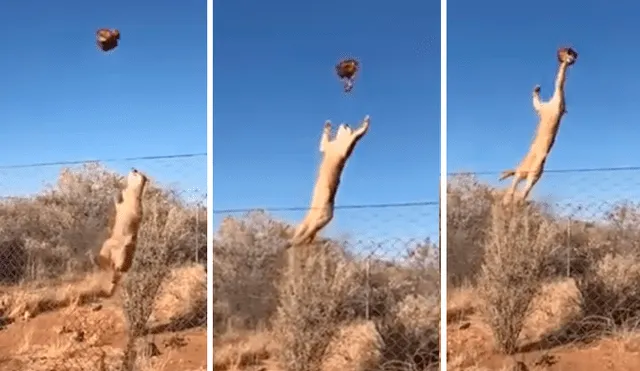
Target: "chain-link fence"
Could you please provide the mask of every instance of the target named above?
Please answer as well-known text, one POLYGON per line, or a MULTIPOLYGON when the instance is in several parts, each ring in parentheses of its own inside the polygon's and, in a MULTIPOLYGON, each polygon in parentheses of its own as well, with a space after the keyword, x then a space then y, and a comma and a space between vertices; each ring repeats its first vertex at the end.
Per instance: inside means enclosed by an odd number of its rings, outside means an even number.
POLYGON ((337 206, 333 220, 312 245, 286 249, 287 243, 295 225, 303 219, 307 208, 288 208, 260 210, 214 210, 214 303, 215 369, 227 369, 239 359, 248 360, 238 370, 255 370, 268 363, 275 364, 282 370, 417 370, 438 369, 439 277, 437 237, 438 233, 438 202, 417 202, 401 204, 337 206), (304 251, 302 269, 295 274, 288 268, 291 251, 304 251))
POLYGON ((206 154, 141 158, 84 163, 79 162, 0 167, 0 310, 2 327, 0 334, 0 370, 148 370, 173 369, 196 370, 206 367, 206 237, 207 223, 206 200, 206 154), (98 251, 111 232, 115 217, 114 198, 125 185, 124 179, 132 166, 151 178, 142 201, 144 211, 132 267, 113 292, 110 272, 98 269, 94 263, 98 251))
MULTIPOLYGON (((529 203, 505 205, 502 201, 505 189, 510 185, 512 179, 497 183, 498 173, 452 174, 449 178, 447 206, 447 278, 449 287, 448 310, 448 358, 449 370, 465 369, 471 365, 496 364, 496 359, 489 356, 495 348, 505 355, 513 355, 528 367, 545 366, 562 361, 555 355, 566 344, 592 344, 587 352, 595 352, 603 344, 622 335, 627 339, 640 338, 637 328, 640 321, 640 187, 640 168, 551 170, 544 174, 529 203)), ((626 349, 625 340, 619 340, 614 358, 621 362, 638 355, 626 349)), ((595 362, 575 369, 604 369, 608 367, 595 362)))

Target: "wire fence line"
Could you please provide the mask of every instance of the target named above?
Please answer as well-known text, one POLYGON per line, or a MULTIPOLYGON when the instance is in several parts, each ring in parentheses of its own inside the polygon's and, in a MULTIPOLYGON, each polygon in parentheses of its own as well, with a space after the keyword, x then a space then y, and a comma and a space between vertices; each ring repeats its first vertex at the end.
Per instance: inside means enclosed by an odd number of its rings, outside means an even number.
MULTIPOLYGON (((449 177, 447 196, 447 278, 451 295, 471 295, 475 300, 474 309, 486 314, 482 319, 467 317, 469 308, 450 308, 449 339, 455 350, 469 337, 467 329, 476 327, 473 321, 481 321, 491 329, 491 333, 478 338, 478 347, 496 346, 500 351, 509 354, 534 350, 551 351, 555 348, 569 344, 583 344, 621 333, 639 335, 636 324, 640 322, 640 198, 640 167, 618 167, 545 171, 529 204, 517 206, 504 206, 501 201, 502 192, 511 183, 499 184, 495 172, 456 172, 449 177)), ((461 301, 451 298, 450 303, 461 301)), ((465 348, 473 346, 467 342, 465 348)))
MULTIPOLYGON (((363 255, 372 254, 377 256, 392 259, 401 255, 405 246, 414 243, 420 243, 426 240, 437 241, 438 233, 438 201, 413 201, 407 202, 367 204, 336 205, 333 221, 324 229, 326 237, 340 239, 346 244, 360 246, 352 252, 357 252, 363 255)), ((214 209, 213 214, 214 229, 219 228, 225 217, 243 218, 262 213, 292 227, 302 220, 310 208, 306 205, 297 207, 270 207, 252 208, 214 209)))
POLYGON ((206 158, 207 153, 187 153, 185 154, 159 155, 143 156, 119 158, 108 158, 96 159, 74 160, 58 161, 48 162, 38 162, 22 164, 4 165, 0 165, 0 169, 14 169, 38 167, 61 166, 82 165, 92 163, 105 163, 124 162, 139 161, 160 160, 175 159, 198 158, 206 158))
MULTIPOLYGON (((623 166, 621 167, 605 167, 583 168, 554 169, 549 169, 544 171, 544 173, 576 173, 599 172, 605 172, 628 171, 640 171, 640 166, 623 166)), ((502 170, 492 170, 490 171, 464 171, 448 172, 447 175, 449 176, 464 175, 497 175, 501 174, 502 170)))
POLYGON ((366 361, 372 367, 396 364, 399 370, 417 370, 436 369, 438 364, 439 276, 437 236, 438 230, 438 202, 421 201, 396 203, 348 205, 337 206, 332 223, 316 239, 316 243, 306 247, 300 276, 291 276, 287 261, 292 249, 285 249, 295 225, 307 213, 308 207, 250 208, 214 210, 215 233, 213 246, 214 304, 214 330, 217 337, 223 337, 238 331, 264 337, 264 328, 271 329, 271 335, 282 347, 271 356, 275 361, 287 364, 316 365, 325 369, 357 369, 366 361), (376 359, 342 357, 341 341, 362 347, 362 354, 369 354, 366 349, 378 348, 370 354, 380 354, 376 359), (325 350, 322 357, 304 352, 310 346, 325 350), (375 343, 381 337, 382 343, 375 343))
MULTIPOLYGON (((419 206, 435 206, 440 203, 437 201, 418 201, 416 202, 393 203, 371 204, 338 205, 334 207, 335 210, 348 209, 368 209, 393 208, 419 206)), ((225 209, 213 210, 213 214, 222 214, 245 213, 257 210, 267 210, 271 212, 290 211, 307 211, 313 209, 306 206, 296 206, 294 207, 259 207, 247 208, 225 209)))
MULTIPOLYGON (((618 203, 633 200, 640 200, 640 167, 632 166, 624 167, 610 167, 545 170, 542 177, 534 189, 532 198, 542 202, 564 216, 573 218, 599 220, 605 217, 608 208, 618 203)), ((498 181, 499 172, 480 171, 482 172, 454 172, 449 175, 450 183, 466 177, 470 177, 500 191, 506 189, 513 179, 507 179, 501 182, 498 181)))
POLYGON ((82 161, 72 161, 0 166, 0 338, 0 342, 15 345, 7 348, 0 368, 44 370, 140 370, 159 352, 178 352, 188 342, 183 331, 199 334, 206 339, 206 265, 207 258, 206 153, 82 161), (98 250, 107 237, 115 216, 114 197, 124 186, 124 178, 133 166, 151 179, 143 198, 143 217, 132 267, 113 294, 110 274, 97 268, 94 263, 98 250))

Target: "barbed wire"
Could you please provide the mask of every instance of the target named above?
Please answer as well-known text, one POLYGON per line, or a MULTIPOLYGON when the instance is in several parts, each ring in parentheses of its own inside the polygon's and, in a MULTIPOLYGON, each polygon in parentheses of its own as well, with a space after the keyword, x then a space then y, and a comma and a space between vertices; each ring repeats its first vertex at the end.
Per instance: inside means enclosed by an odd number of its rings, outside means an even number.
MULTIPOLYGON (((584 168, 553 169, 545 170, 544 173, 578 173, 601 172, 607 172, 630 171, 640 171, 640 166, 626 166, 622 167, 606 167, 584 168)), ((505 170, 494 171, 496 170, 489 170, 485 171, 464 171, 448 172, 447 176, 466 175, 490 175, 499 174, 505 170)))
POLYGON ((23 164, 7 165, 0 165, 0 169, 14 169, 27 168, 40 167, 57 166, 76 165, 101 162, 107 163, 110 162, 117 162, 157 160, 180 159, 198 157, 206 157, 208 153, 188 153, 184 154, 162 155, 140 156, 135 157, 113 158, 77 160, 46 162, 40 162, 23 164))
MULTIPOLYGON (((418 201, 414 202, 391 203, 371 204, 363 204, 341 205, 335 206, 334 209, 362 209, 385 208, 416 207, 414 206, 435 206, 439 205, 439 201, 418 201)), ((260 207, 246 208, 224 209, 213 210, 213 214, 242 213, 250 212, 256 210, 266 210, 274 212, 289 211, 304 211, 312 209, 307 206, 297 206, 295 207, 260 207)))

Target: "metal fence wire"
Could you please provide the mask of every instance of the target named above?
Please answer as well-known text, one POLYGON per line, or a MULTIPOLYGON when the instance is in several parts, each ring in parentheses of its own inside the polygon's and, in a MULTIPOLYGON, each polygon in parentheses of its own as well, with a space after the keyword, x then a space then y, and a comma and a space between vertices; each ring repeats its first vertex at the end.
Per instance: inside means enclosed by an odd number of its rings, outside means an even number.
MULTIPOLYGON (((542 356, 526 365, 531 368, 555 362, 550 355, 556 348, 572 344, 585 344, 615 335, 636 333, 640 322, 640 202, 640 168, 621 168, 560 170, 545 172, 529 203, 504 206, 502 197, 511 180, 498 184, 498 173, 452 173, 448 179, 447 210, 448 348, 448 363, 452 371, 473 365, 483 366, 488 354, 493 354, 496 349, 506 355, 532 351, 541 351, 542 356)), ((594 369, 605 368, 594 365, 594 369)))
POLYGON ((0 323, 0 370, 68 371, 85 370, 204 370, 206 366, 206 240, 207 218, 205 189, 206 183, 206 155, 152 157, 84 163, 80 162, 36 164, 0 168, 0 323), (110 274, 95 267, 94 258, 110 232, 110 224, 115 216, 114 196, 124 185, 124 177, 134 166, 151 179, 142 200, 144 212, 132 266, 112 296, 110 274))
POLYGON ((286 245, 296 223, 302 219, 308 208, 271 208, 255 210, 214 210, 213 280, 214 284, 214 336, 217 342, 213 369, 225 369, 238 359, 250 360, 243 370, 258 369, 266 363, 277 364, 280 369, 290 371, 317 370, 436 370, 439 362, 438 328, 439 317, 438 202, 414 202, 397 204, 337 206, 333 220, 312 245, 287 249, 286 245), (300 271, 291 270, 293 251, 301 262, 300 271), (242 336, 246 344, 255 344, 238 351, 237 336, 242 336))

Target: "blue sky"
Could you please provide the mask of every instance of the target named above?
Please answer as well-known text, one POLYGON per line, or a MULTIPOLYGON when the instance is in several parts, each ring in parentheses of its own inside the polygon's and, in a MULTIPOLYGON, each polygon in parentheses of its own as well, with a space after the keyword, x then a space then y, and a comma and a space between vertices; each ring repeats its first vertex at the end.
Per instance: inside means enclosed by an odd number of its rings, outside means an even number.
MULTIPOLYGON (((458 0, 448 2, 448 171, 498 171, 514 167, 527 151, 537 123, 531 102, 531 90, 535 84, 541 84, 544 100, 551 96, 557 67, 556 50, 561 45, 571 45, 579 52, 579 59, 569 72, 566 86, 567 114, 563 119, 557 140, 546 165, 548 169, 564 169, 640 165, 637 140, 640 136, 638 109, 640 77, 637 71, 639 53, 634 47, 640 26, 636 16, 640 11, 640 3, 593 1, 588 2, 539 0, 534 7, 504 0, 485 2, 458 0)), ((533 194, 559 202, 590 203, 591 213, 606 208, 605 202, 624 196, 640 197, 640 172, 605 172, 603 173, 545 174, 533 194)), ((481 178, 494 182, 497 176, 493 174, 481 178)))
MULTIPOLYGON (((104 158, 116 158, 201 152, 206 152, 206 1, 186 1, 177 6, 175 1, 135 1, 111 0, 108 5, 76 0, 69 0, 63 4, 51 2, 4 2, 0 7, 0 39, 3 55, 0 59, 0 121, 2 128, 0 138, 0 194, 31 193, 44 182, 53 182, 60 167, 5 170, 1 166, 27 163, 104 158), (108 54, 99 51, 95 44, 95 31, 101 27, 118 28, 122 34, 120 46, 108 54)), ((160 180, 179 183, 185 187, 206 189, 206 156, 187 160, 154 162, 148 161, 107 164, 123 172, 130 166, 138 166, 160 180)))
MULTIPOLYGON (((344 121, 354 126, 367 114, 371 115, 370 131, 357 147, 344 172, 337 198, 337 204, 364 204, 438 200, 440 112, 440 8, 439 1, 409 0, 398 6, 361 0, 309 2, 288 0, 271 2, 253 0, 216 2, 214 14, 214 209, 307 206, 320 158, 318 144, 324 121, 329 119, 336 125, 344 121), (361 61, 361 71, 351 95, 345 95, 333 69, 337 61, 350 55, 361 61)), ((331 228, 335 231, 369 230, 375 227, 386 228, 393 233, 407 233, 412 228, 422 231, 435 223, 437 233, 437 207, 425 208, 419 210, 381 209, 338 212, 331 228)), ((285 218, 296 221, 302 217, 302 212, 281 214, 285 218)))

